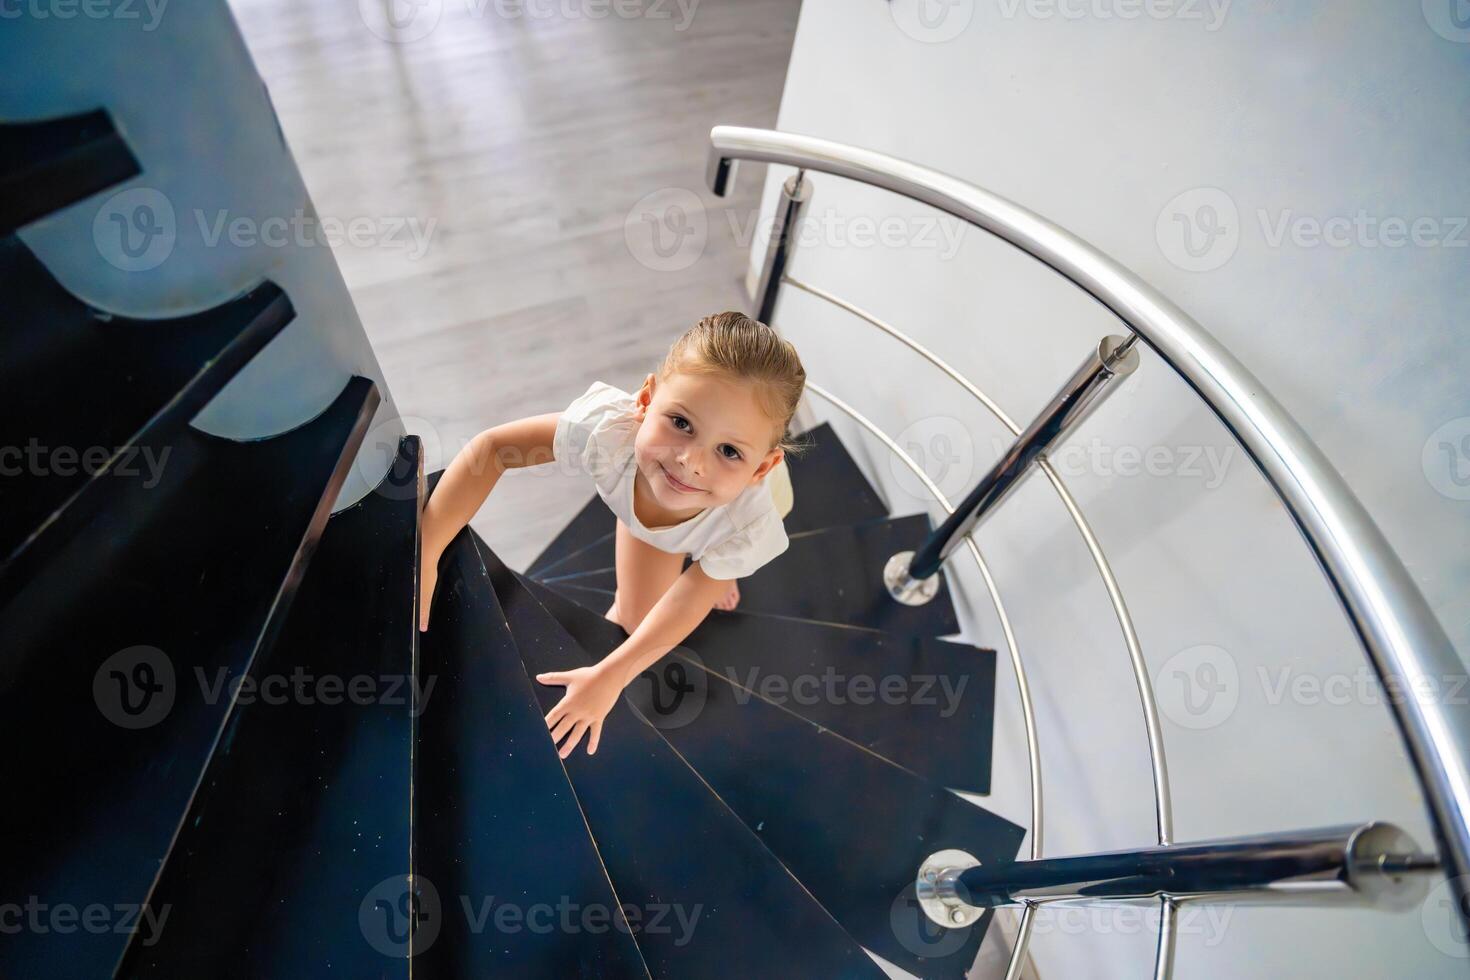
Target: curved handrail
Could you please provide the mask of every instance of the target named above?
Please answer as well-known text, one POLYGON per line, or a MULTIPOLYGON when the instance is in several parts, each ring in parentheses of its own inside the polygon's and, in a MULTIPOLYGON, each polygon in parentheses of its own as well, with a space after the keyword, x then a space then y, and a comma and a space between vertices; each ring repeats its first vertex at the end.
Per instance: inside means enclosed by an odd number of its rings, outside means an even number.
MULTIPOLYGON (((725 195, 737 160, 744 159, 814 170, 861 181, 936 207, 1000 238, 1053 268, 1111 310, 1196 391, 1246 451, 1285 505, 1334 588, 1381 681, 1392 690, 1437 690, 1442 681, 1466 671, 1442 626, 1370 515, 1313 441, 1236 357, 1183 311, 1140 278, 1080 238, 1026 208, 952 176, 884 154, 818 138, 745 127, 719 126, 712 128, 708 179, 714 194, 725 195)), ((1449 874, 1462 921, 1470 925, 1470 715, 1456 717, 1429 699, 1406 697, 1389 700, 1428 803, 1441 860, 1449 874)))

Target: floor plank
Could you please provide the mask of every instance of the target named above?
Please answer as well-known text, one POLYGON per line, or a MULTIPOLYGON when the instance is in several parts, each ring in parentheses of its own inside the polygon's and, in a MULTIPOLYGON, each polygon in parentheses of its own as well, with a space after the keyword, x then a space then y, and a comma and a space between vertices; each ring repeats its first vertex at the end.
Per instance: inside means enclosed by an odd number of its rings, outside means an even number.
MULTIPOLYGON (((319 214, 345 222, 362 217, 373 230, 360 244, 336 244, 335 252, 407 429, 423 437, 426 472, 442 467, 477 431, 509 419, 562 409, 595 379, 632 389, 654 367, 676 335, 705 313, 748 306, 742 283, 764 167, 744 167, 733 197, 717 201, 703 187, 708 128, 719 123, 774 126, 800 0, 643 0, 615 4, 593 0, 429 0, 416 16, 440 14, 430 34, 407 43, 389 43, 370 31, 358 2, 235 0, 231 2, 319 214), (709 238, 689 267, 664 272, 640 263, 624 229, 643 197, 670 188, 686 188, 702 203, 709 238)), ((472 523, 512 568, 524 568, 587 499, 588 481, 550 466, 510 473, 472 523)))

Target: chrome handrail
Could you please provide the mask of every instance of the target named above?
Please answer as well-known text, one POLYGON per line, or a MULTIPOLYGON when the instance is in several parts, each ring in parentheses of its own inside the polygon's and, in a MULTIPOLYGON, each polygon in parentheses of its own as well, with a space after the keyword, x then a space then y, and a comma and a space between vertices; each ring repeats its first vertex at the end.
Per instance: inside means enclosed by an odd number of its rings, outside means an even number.
MULTIPOLYGON (((719 126, 712 128, 708 178, 713 192, 725 195, 739 159, 772 163, 849 178, 928 204, 983 229, 1048 265, 1111 310, 1195 390, 1242 446, 1285 505, 1333 587, 1382 683, 1390 690, 1435 690, 1442 681, 1466 671, 1442 626, 1370 515, 1312 440, 1237 358, 1183 311, 1139 277, 1080 238, 1022 206, 955 177, 889 155, 813 137, 745 127, 719 126)), ((1470 715, 1456 717, 1429 699, 1410 697, 1389 700, 1427 801, 1441 861, 1449 875, 1461 921, 1470 928, 1470 715)))

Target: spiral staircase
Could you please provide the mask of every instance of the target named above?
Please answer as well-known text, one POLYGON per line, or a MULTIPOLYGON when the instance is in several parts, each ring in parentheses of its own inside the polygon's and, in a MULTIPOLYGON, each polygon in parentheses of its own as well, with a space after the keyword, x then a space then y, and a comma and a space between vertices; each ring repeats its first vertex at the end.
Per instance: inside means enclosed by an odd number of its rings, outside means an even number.
POLYGON ((392 469, 365 500, 329 514, 380 397, 372 381, 356 377, 315 421, 273 438, 239 443, 193 430, 189 418, 295 316, 288 297, 269 281, 212 311, 168 321, 132 321, 73 298, 13 232, 27 221, 126 179, 139 169, 105 113, 2 127, 9 234, 0 244, 0 280, 14 298, 4 371, 6 446, 112 447, 97 467, 34 469, 0 484, 7 519, 0 582, 2 721, 16 798, 4 811, 4 903, 30 922, 0 943, 3 976, 325 976, 883 977, 871 953, 920 977, 964 977, 991 916, 945 931, 927 920, 915 899, 914 868, 935 849, 962 846, 989 862, 1013 860, 1025 831, 948 790, 988 791, 995 653, 942 639, 960 628, 948 598, 917 608, 889 601, 878 572, 893 550, 914 547, 932 530, 924 515, 892 517, 828 426, 810 432, 811 454, 790 462, 800 499, 788 519, 789 553, 745 581, 741 609, 715 613, 676 651, 641 677, 608 718, 599 754, 559 760, 542 717, 561 695, 527 675, 593 662, 627 635, 595 611, 611 597, 612 516, 595 497, 522 577, 467 528, 446 552, 429 633, 416 631, 419 514, 439 474, 425 481, 417 438, 404 439, 392 469), (94 912, 109 928, 87 928, 58 909, 94 912), (817 683, 841 684, 845 697, 815 696, 817 683), (67 396, 81 387, 109 410, 67 396))
MULTIPOLYGON (((787 553, 743 582, 740 608, 714 612, 674 651, 637 679, 607 718, 598 754, 558 758, 543 719, 562 694, 532 676, 596 662, 627 636, 603 616, 613 589, 612 517, 594 497, 522 575, 466 528, 443 555, 430 632, 417 632, 420 514, 440 474, 425 475, 418 439, 403 438, 382 481, 357 503, 331 514, 382 395, 370 379, 354 376, 316 419, 275 437, 239 443, 194 430, 189 420, 295 318, 290 296, 267 280, 212 310, 172 320, 137 321, 89 306, 60 284, 16 233, 23 225, 129 179, 144 169, 104 111, 0 127, 0 282, 11 301, 0 381, 0 446, 25 463, 0 480, 0 734, 11 751, 0 837, 0 976, 880 978, 894 968, 923 978, 969 977, 997 906, 1022 910, 1007 975, 1021 974, 1030 914, 1047 900, 1154 900, 1164 910, 1155 975, 1170 975, 1170 919, 1179 902, 1284 893, 1417 901, 1411 881, 1445 869, 1463 891, 1470 870, 1465 721, 1413 700, 1393 706, 1434 822, 1436 854, 1425 854, 1384 824, 1181 846, 1171 838, 1167 775, 1146 673, 1137 677, 1154 766, 1159 848, 1043 860, 1035 720, 1025 711, 1033 787, 1029 858, 1017 860, 1028 829, 988 811, 997 653, 946 639, 960 631, 942 565, 966 543, 990 581, 969 533, 1029 469, 1049 471, 1045 457, 1144 343, 1186 378, 1242 443, 1296 520, 1380 677, 1400 683, 1464 668, 1392 551, 1320 454, 1229 354, 1148 287, 1039 217, 952 179, 877 154, 801 137, 722 127, 712 132, 711 188, 723 194, 739 158, 803 167, 785 188, 757 302, 768 319, 786 274, 806 168, 867 181, 955 213, 1045 261, 1114 310, 1131 333, 1104 341, 1032 424, 980 484, 937 528, 926 515, 891 515, 828 425, 807 432, 812 451, 789 459, 796 494, 787 553)), ((1023 705, 1028 701, 1023 663, 1006 637, 1023 705)))

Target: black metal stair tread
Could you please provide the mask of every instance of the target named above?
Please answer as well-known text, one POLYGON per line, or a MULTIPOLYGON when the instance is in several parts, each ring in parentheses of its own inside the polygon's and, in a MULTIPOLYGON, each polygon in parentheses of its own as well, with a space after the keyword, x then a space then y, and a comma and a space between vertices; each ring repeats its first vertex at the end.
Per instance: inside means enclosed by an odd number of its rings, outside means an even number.
MULTIPOLYGON (((802 457, 786 457, 793 488, 793 508, 783 521, 788 536, 828 527, 840 526, 885 517, 889 510, 862 473, 828 423, 824 422, 805 433, 813 445, 802 457)), ((547 574, 612 567, 616 519, 599 496, 594 496, 530 566, 527 573, 535 577, 547 574)))
MULTIPOLYGON (((270 647, 380 399, 372 380, 358 377, 314 421, 271 439, 236 443, 184 427, 167 445, 168 461, 155 487, 123 482, 0 611, 0 741, 28 749, 13 753, 6 777, 10 800, 0 817, 0 903, 36 895, 75 906, 141 903, 151 887, 220 733, 229 707, 228 680, 246 672, 257 651, 270 647)), ((0 976, 93 976, 112 971, 126 937, 109 933, 38 934, 27 931, 0 943, 0 976)))
POLYGON ((108 113, 101 109, 60 118, 0 124, 0 235, 8 235, 17 228, 139 174, 139 164, 115 128, 108 113))
POLYGON ((277 286, 267 282, 214 309, 188 316, 151 321, 112 316, 93 309, 70 295, 17 237, 0 239, 0 284, 7 301, 6 358, 0 368, 0 445, 15 447, 26 456, 24 477, 0 480, 0 510, 7 514, 0 531, 0 600, 45 560, 45 552, 74 531, 87 507, 98 506, 97 497, 128 481, 147 483, 160 463, 137 451, 148 442, 165 440, 188 423, 295 315, 290 302, 277 286))
MULTIPOLYGON (((942 932, 930 926, 913 900, 913 880, 922 861, 938 849, 961 848, 986 863, 1014 860, 1025 830, 847 742, 820 725, 799 718, 725 676, 680 647, 630 686, 628 695, 665 738, 753 830, 857 941, 892 963, 923 977, 963 977, 973 962, 989 917, 969 928, 942 932)), ((594 612, 564 601, 558 602, 546 585, 520 580, 554 615, 571 623, 580 647, 601 658, 625 639, 623 631, 594 612)), ((770 638, 745 637, 749 647, 764 646, 770 638)))
MULTIPOLYGON (((597 755, 588 756, 581 745, 564 764, 618 896, 650 916, 661 910, 664 929, 654 935, 651 925, 639 934, 639 945, 653 977, 673 980, 766 977, 883 978, 883 972, 652 728, 622 699, 606 717, 597 755)), ((544 713, 560 700, 564 689, 534 682, 535 673, 589 665, 592 661, 489 548, 480 551, 544 713)))
POLYGON ((594 494, 543 550, 532 563, 531 568, 544 569, 558 564, 563 560, 589 546, 609 539, 614 530, 616 519, 600 496, 594 494))
POLYGON ((329 519, 276 643, 257 660, 156 885, 150 903, 171 912, 157 942, 132 942, 119 976, 320 977, 330 972, 350 977, 408 976, 407 952, 394 949, 392 922, 410 865, 411 764, 413 756, 418 492, 422 471, 418 437, 407 437, 400 445, 392 469, 372 493, 329 519), (359 917, 368 896, 387 896, 389 906, 359 917))
POLYGON ((550 977, 647 978, 648 973, 552 741, 514 642, 474 543, 462 532, 443 556, 429 630, 422 634, 420 668, 424 686, 434 681, 420 721, 415 768, 415 876, 436 898, 438 924, 415 945, 415 977, 521 977, 532 980, 550 977), (564 905, 573 927, 528 928, 546 917, 564 905), (515 911, 498 929, 495 917, 508 905, 515 911))
MULTIPOLYGON (((599 614, 609 606, 613 592, 605 587, 591 588, 580 585, 574 578, 563 579, 531 580, 554 588, 558 593, 599 614)), ((828 629, 846 631, 858 634, 881 634, 886 631, 853 624, 807 620, 799 618, 749 610, 742 607, 735 610, 712 610, 709 618, 732 617, 754 617, 785 622, 807 623, 828 629)))
MULTIPOLYGON (((709 669, 743 684, 780 695, 789 710, 936 784, 984 795, 990 790, 996 663, 995 651, 937 638, 838 628, 827 625, 738 612, 713 611, 680 645, 696 654, 709 669)), ((561 582, 543 583, 556 597, 537 596, 574 636, 591 650, 626 632, 600 615, 608 604, 604 592, 588 593, 561 582)))
MULTIPOLYGON (((935 636, 955 634, 960 628, 945 576, 941 571, 939 591, 929 603, 914 607, 893 600, 883 583, 883 570, 894 553, 918 550, 932 529, 928 516, 919 514, 827 528, 792 536, 787 551, 739 582, 741 609, 820 622, 854 625, 896 633, 935 636)), ((560 581, 611 592, 616 588, 615 567, 600 570, 534 577, 546 582, 560 581)))

